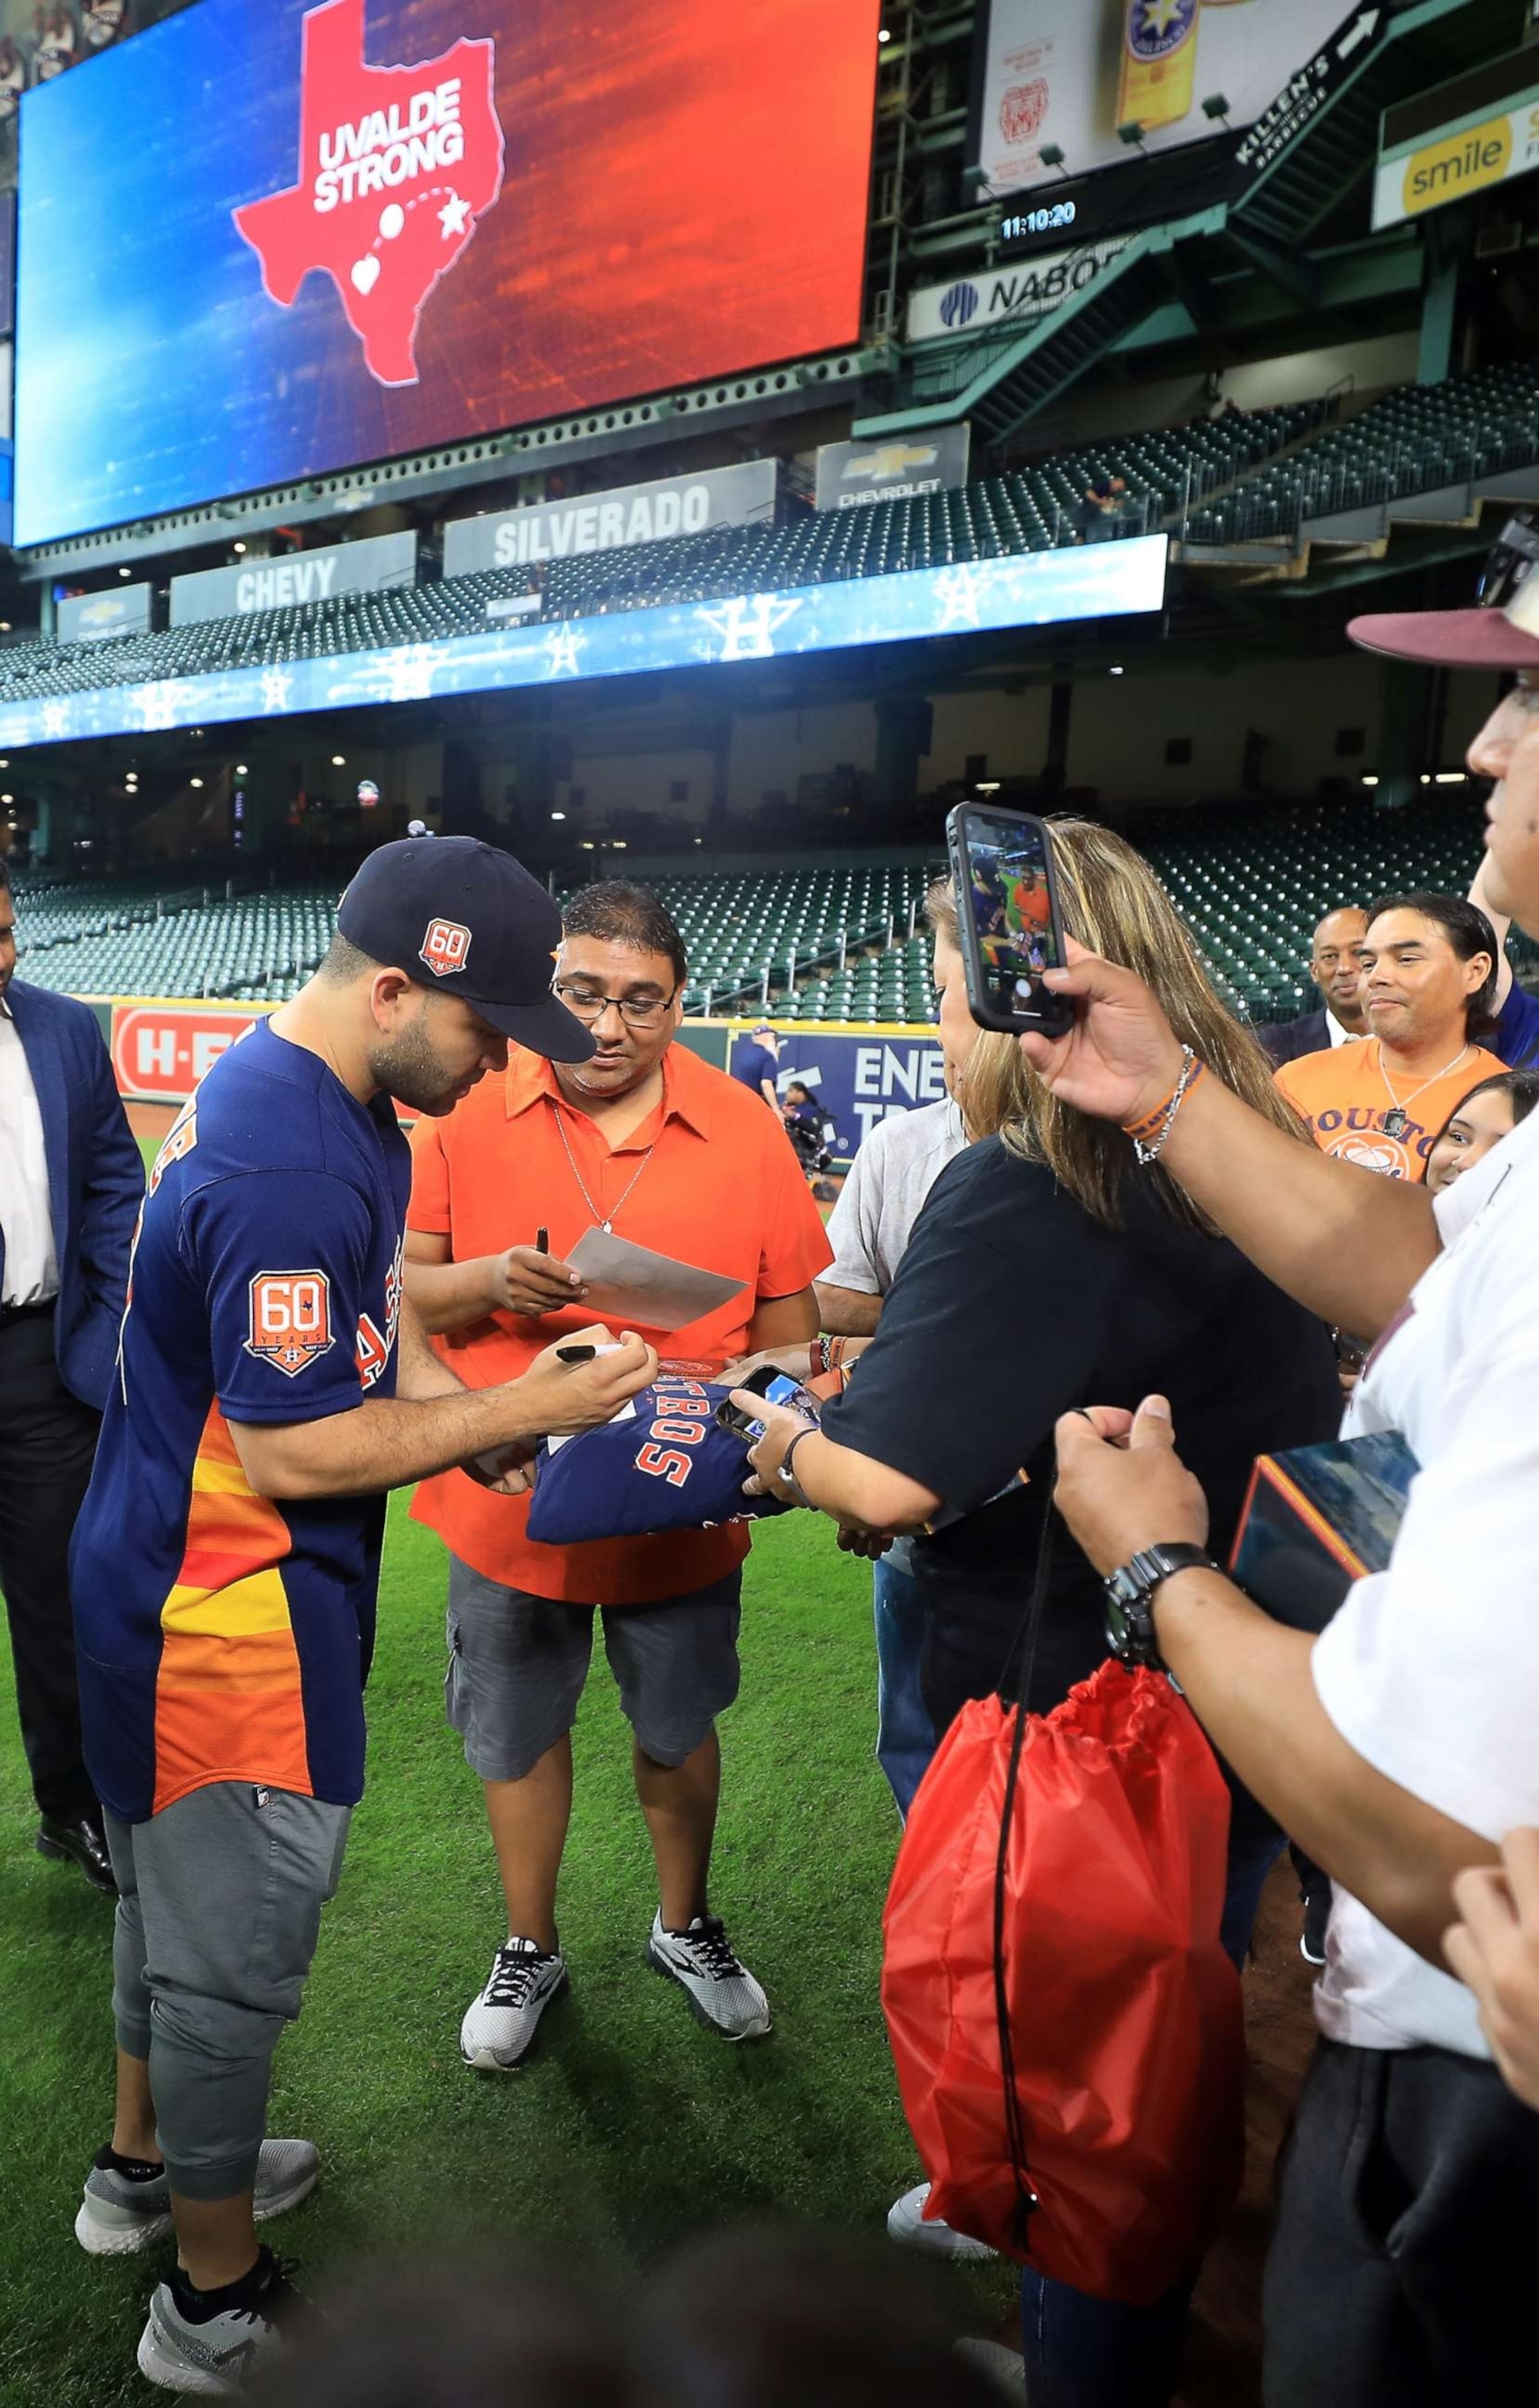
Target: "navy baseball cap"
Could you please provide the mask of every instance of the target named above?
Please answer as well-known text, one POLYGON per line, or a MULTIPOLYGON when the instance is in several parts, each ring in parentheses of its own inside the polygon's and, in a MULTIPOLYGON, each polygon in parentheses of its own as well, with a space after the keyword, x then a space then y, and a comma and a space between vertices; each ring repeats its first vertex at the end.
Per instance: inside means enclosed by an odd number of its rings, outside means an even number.
POLYGON ((746 1440, 715 1422, 715 1408, 733 1393, 724 1385, 676 1375, 663 1375, 615 1419, 601 1426, 539 1449, 526 1532, 536 1542, 567 1545, 760 1518, 788 1510, 778 1498, 745 1497, 742 1486, 749 1472, 746 1440))
POLYGON ((337 932, 372 959, 402 971, 431 991, 455 995, 498 1032, 537 1054, 557 1062, 585 1062, 597 1049, 592 1036, 550 991, 553 960, 562 939, 561 913, 552 896, 508 852, 467 837, 405 839, 382 846, 368 856, 340 899, 337 932))

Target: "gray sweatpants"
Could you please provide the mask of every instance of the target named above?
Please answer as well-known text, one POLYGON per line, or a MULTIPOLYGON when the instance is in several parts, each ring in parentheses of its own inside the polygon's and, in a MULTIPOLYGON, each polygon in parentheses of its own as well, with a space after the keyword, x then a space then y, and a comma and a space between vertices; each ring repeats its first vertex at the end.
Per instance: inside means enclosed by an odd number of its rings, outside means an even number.
POLYGON ((216 2201, 251 2189, 264 2132, 272 2056, 285 2024, 297 2019, 324 1903, 335 1893, 352 1810, 235 1781, 199 1788, 143 1823, 130 1826, 106 1816, 107 1836, 120 1892, 114 1933, 114 2010, 119 2048, 146 2060, 171 2189, 191 2200, 216 2201))

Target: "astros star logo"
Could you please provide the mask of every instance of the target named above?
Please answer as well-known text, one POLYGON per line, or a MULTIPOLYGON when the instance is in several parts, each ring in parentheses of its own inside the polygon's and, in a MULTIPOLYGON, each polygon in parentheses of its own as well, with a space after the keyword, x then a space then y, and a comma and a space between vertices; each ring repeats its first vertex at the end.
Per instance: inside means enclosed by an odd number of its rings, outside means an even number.
POLYGON ((717 657, 723 662, 752 658, 767 658, 775 656, 774 638, 779 627, 801 608, 800 598, 787 599, 772 595, 736 597, 719 609, 699 609, 695 616, 722 638, 722 647, 717 657))
POLYGON ((547 676, 553 679, 562 675, 580 676, 579 653, 589 639, 569 623, 564 623, 559 626, 551 628, 543 639, 547 659, 547 676))
POLYGON ((495 107, 493 42, 461 38, 440 56, 405 66, 377 68, 363 64, 364 0, 325 0, 303 17, 298 179, 292 187, 235 209, 235 225, 261 260, 264 289, 278 307, 290 308, 312 268, 331 275, 371 375, 384 385, 410 384, 419 378, 414 343, 422 309, 436 282, 453 266, 503 189, 504 139, 495 107))

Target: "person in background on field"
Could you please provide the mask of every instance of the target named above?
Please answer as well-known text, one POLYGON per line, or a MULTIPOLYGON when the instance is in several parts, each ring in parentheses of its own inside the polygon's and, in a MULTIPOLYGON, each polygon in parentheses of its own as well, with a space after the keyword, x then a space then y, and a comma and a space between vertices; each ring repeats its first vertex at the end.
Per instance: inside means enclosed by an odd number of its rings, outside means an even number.
POLYGON ((1367 925, 1367 914, 1357 906, 1336 908, 1322 918, 1314 931, 1308 972, 1324 1001, 1318 1009, 1290 1021, 1261 1025, 1255 1033, 1276 1068, 1304 1055, 1333 1049, 1368 1033, 1361 1002, 1360 949, 1367 925))
MULTIPOLYGON (((415 1132, 406 1289, 447 1360, 475 1386, 513 1377, 539 1350, 581 1327, 580 1280, 564 1257, 596 1229, 734 1280, 737 1293, 688 1327, 653 1333, 660 1348, 700 1376, 747 1351, 805 1343, 818 1328, 813 1281, 830 1260, 824 1229, 779 1115, 676 1039, 688 970, 682 939, 648 888, 614 881, 582 888, 567 905, 553 988, 595 1039, 592 1059, 560 1067, 522 1054, 449 1118, 415 1132), (551 1252, 507 1243, 510 1232, 544 1230, 551 1252)), ((762 1988, 734 1954, 707 1894, 722 1764, 716 1722, 737 1698, 741 1575, 749 1540, 744 1523, 561 1546, 531 1541, 524 1503, 492 1504, 459 1472, 424 1483, 413 1510, 449 1547, 448 1713, 482 1787, 506 1908, 506 1937, 460 2028, 463 2061, 482 2072, 511 2072, 529 2056, 545 2010, 568 1980, 556 1925, 558 1882, 572 1803, 572 1731, 588 1675, 596 1615, 633 1733, 634 1783, 651 1842, 659 1895, 645 1954, 714 2030, 734 2041, 767 2034, 771 2013, 762 1988)))
POLYGON ((731 1076, 762 1096, 768 1107, 778 1115, 781 1108, 777 1087, 777 1072, 781 1040, 770 1023, 760 1023, 748 1037, 740 1037, 734 1047, 731 1076))
POLYGON ((1462 898, 1429 891, 1382 896, 1371 906, 1360 953, 1362 1006, 1369 1034, 1284 1065, 1275 1074, 1280 1090, 1307 1123, 1320 1151, 1387 1176, 1419 1183, 1435 1133, 1464 1095, 1504 1066, 1477 1040, 1487 1025, 1497 982, 1499 948, 1485 913, 1462 898))
POLYGON ((98 1798, 83 1756, 68 1572, 71 1535, 90 1478, 126 1293, 131 1241, 145 1177, 94 1015, 85 1004, 16 979, 16 915, 5 865, 0 859, 0 1588, 5 1594, 22 1742, 40 1820, 34 1843, 46 1857, 74 1862, 96 1889, 115 1890, 98 1798))
POLYGON ((1429 1153, 1425 1183, 1431 1194, 1439 1194, 1473 1168, 1531 1114, 1539 1099, 1539 1070, 1518 1070, 1497 1075, 1471 1090, 1449 1118, 1429 1153))

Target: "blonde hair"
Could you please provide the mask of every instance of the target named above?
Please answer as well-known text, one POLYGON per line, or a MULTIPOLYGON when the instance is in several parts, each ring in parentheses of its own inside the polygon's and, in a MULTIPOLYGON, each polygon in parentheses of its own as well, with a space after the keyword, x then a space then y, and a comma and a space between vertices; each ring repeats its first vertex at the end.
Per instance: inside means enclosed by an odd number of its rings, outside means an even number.
MULTIPOLYGON (((1065 929, 1094 953, 1134 972, 1156 996, 1177 1039, 1190 1046, 1223 1083, 1273 1124, 1307 1143, 1305 1131, 1274 1082, 1271 1063, 1251 1030, 1234 1018, 1215 988, 1195 940, 1147 862, 1128 841, 1106 827, 1079 819, 1050 820, 1056 882, 1065 929)), ((965 1068, 963 1110, 974 1140, 997 1134, 1018 1158, 1044 1165, 1089 1214, 1109 1227, 1121 1226, 1120 1184, 1136 1161, 1132 1142, 1117 1125, 1090 1118, 1061 1099, 1025 1062, 1014 1037, 981 1031, 965 1068)), ((1145 1171, 1164 1208, 1189 1226, 1211 1232, 1212 1226, 1161 1168, 1145 1171)), ((949 880, 931 888, 925 908, 931 927, 954 946, 959 940, 957 898, 949 880)))

